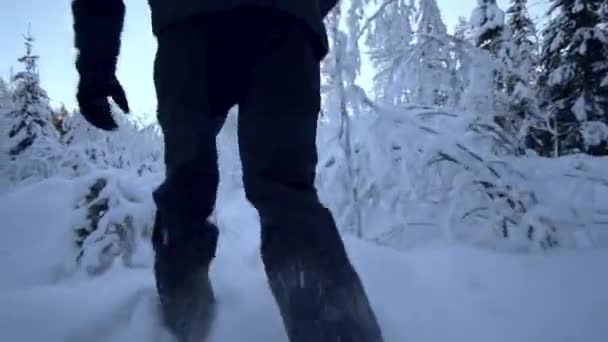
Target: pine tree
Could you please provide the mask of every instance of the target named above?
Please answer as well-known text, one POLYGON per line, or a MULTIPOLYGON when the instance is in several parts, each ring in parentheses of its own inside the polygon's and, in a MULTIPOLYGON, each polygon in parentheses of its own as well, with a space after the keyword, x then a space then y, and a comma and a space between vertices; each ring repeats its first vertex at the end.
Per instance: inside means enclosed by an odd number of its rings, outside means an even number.
POLYGON ((547 144, 552 143, 554 156, 582 151, 596 155, 608 155, 608 84, 603 82, 608 70, 608 38, 605 31, 601 29, 601 8, 604 4, 604 0, 553 0, 548 15, 554 15, 544 32, 544 41, 541 58, 543 70, 541 81, 544 106, 555 134, 547 144))
POLYGON ((17 60, 24 64, 24 70, 14 76, 15 88, 12 94, 13 108, 4 116, 9 127, 8 138, 8 155, 15 166, 20 163, 19 170, 12 175, 13 180, 19 180, 34 175, 46 174, 45 160, 51 157, 58 143, 58 135, 52 124, 52 112, 47 94, 40 86, 37 64, 39 56, 33 54, 34 39, 29 32, 25 37, 26 54, 17 60))

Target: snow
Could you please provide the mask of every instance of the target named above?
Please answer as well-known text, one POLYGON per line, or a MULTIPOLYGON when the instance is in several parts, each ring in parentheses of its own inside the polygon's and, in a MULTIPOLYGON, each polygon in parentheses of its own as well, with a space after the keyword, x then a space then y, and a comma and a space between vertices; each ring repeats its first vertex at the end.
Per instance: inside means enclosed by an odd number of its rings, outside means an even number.
POLYGON ((582 124, 581 131, 582 136, 586 146, 597 146, 608 140, 608 126, 604 122, 598 121, 587 121, 582 124))
POLYGON ((0 288, 21 288, 36 285, 45 285, 54 282, 61 274, 64 260, 68 259, 65 251, 69 251, 70 232, 68 223, 70 218, 66 215, 57 215, 70 207, 71 197, 74 191, 73 182, 57 179, 52 179, 33 187, 25 187, 3 195, 0 200, 0 214, 2 218, 0 246, 0 267, 3 275, 0 279, 0 288))
MULTIPOLYGON (((608 261, 608 250, 557 250, 541 254, 510 254, 453 244, 438 244, 398 251, 345 237, 347 248, 365 284, 384 331, 386 342, 417 341, 527 341, 540 342, 571 341, 602 342, 608 340, 608 326, 604 323, 608 313, 608 274, 602 271, 608 261)), ((52 179, 0 195, 1 236, 0 243, 0 340, 57 342, 86 341, 122 342, 133 341, 172 341, 160 326, 152 273, 149 265, 132 269, 118 263, 107 272, 97 276, 67 274, 62 272, 75 247, 69 245, 69 216, 78 193, 75 182, 58 179, 52 179)), ((221 197, 217 219, 222 229, 219 251, 211 272, 219 303, 219 313, 210 342, 253 341, 287 341, 279 315, 266 284, 262 265, 258 255, 259 240, 256 214, 239 193, 223 193, 221 197)))
POLYGON ((589 112, 589 108, 586 102, 584 94, 583 94, 577 98, 572 108, 571 109, 575 116, 578 121, 581 122, 587 121, 588 117, 587 113, 589 112))

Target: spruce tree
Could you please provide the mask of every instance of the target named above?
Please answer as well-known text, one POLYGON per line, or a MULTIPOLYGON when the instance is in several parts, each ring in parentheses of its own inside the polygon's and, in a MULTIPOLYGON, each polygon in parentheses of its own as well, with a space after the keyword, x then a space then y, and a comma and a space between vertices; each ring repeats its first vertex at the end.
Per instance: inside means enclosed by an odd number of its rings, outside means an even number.
POLYGON ((14 75, 14 90, 12 94, 12 109, 5 114, 4 119, 8 127, 8 141, 5 153, 7 153, 12 164, 12 172, 10 176, 13 181, 18 181, 33 176, 48 176, 48 167, 53 167, 49 160, 56 156, 59 139, 58 134, 52 124, 52 118, 53 112, 50 106, 47 94, 40 85, 37 63, 39 56, 33 54, 34 39, 29 32, 25 37, 26 54, 17 60, 24 64, 24 70, 14 75))
POLYGON ((52 139, 56 139, 56 133, 51 124, 52 111, 47 94, 40 86, 37 64, 39 56, 33 54, 33 49, 34 39, 29 32, 25 37, 25 42, 26 54, 18 59, 24 66, 24 70, 14 75, 15 89, 12 95, 15 109, 7 114, 8 119, 11 123, 11 128, 9 133, 9 137, 13 142, 8 153, 14 157, 19 155, 35 144, 37 140, 52 139))
POLYGON ((548 14, 553 17, 544 32, 544 41, 541 58, 543 72, 541 76, 542 94, 545 110, 549 118, 554 134, 552 138, 553 154, 558 155, 580 152, 585 152, 595 155, 608 155, 608 84, 604 82, 608 69, 608 38, 601 26, 602 18, 601 12, 605 0, 553 0, 548 14))
POLYGON ((475 46, 483 50, 487 51, 496 62, 494 66, 493 76, 494 80, 493 98, 499 102, 504 103, 504 99, 506 72, 505 61, 510 54, 508 40, 509 42, 511 33, 505 26, 505 14, 498 6, 495 0, 478 0, 478 6, 473 10, 470 21, 471 29, 471 39, 475 46))
POLYGON ((511 0, 511 4, 507 11, 508 20, 505 32, 508 32, 508 38, 504 43, 503 54, 501 54, 504 69, 503 86, 503 91, 506 97, 507 112, 503 118, 502 126, 515 136, 520 148, 524 148, 529 126, 538 126, 538 105, 533 87, 538 61, 538 45, 536 41, 536 28, 534 23, 531 19, 527 9, 527 0, 511 0))
POLYGON ((514 82, 520 82, 524 84, 529 84, 533 82, 534 70, 537 66, 538 62, 538 50, 537 33, 536 26, 530 16, 527 8, 528 0, 511 0, 511 5, 507 11, 507 24, 510 34, 510 47, 512 59, 515 63, 514 67, 517 74, 515 79, 512 79, 508 86, 510 93, 516 85, 514 82))

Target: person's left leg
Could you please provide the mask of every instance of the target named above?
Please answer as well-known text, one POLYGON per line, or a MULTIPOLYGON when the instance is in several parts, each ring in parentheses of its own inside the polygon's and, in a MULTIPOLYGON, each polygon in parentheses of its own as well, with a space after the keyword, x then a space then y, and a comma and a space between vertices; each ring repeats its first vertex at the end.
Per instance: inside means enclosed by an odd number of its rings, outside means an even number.
POLYGON ((315 141, 320 102, 320 78, 319 63, 315 57, 308 32, 296 21, 270 17, 265 22, 274 23, 282 19, 282 25, 268 27, 257 40, 266 43, 259 45, 256 61, 249 74, 246 94, 240 104, 238 135, 243 168, 245 190, 247 197, 259 212, 262 232, 261 252, 270 286, 278 305, 291 342, 382 342, 381 332, 361 282, 348 257, 332 215, 320 202, 314 184, 317 155, 315 141))

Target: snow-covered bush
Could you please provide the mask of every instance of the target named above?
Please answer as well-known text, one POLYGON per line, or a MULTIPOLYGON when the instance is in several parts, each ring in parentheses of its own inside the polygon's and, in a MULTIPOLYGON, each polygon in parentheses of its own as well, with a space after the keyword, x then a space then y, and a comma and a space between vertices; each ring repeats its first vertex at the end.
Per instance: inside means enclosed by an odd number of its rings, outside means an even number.
MULTIPOLYGON (((363 238, 401 248, 431 241, 469 243, 488 248, 515 251, 543 250, 555 247, 605 246, 608 232, 600 229, 598 223, 605 219, 606 211, 600 207, 608 198, 607 177, 598 175, 598 170, 608 167, 608 160, 597 161, 582 159, 583 164, 594 165, 591 173, 575 169, 574 164, 562 160, 553 165, 553 161, 537 157, 509 157, 510 152, 519 146, 491 120, 482 120, 476 115, 428 107, 386 107, 364 100, 372 111, 354 122, 355 161, 360 199, 358 208, 363 224, 363 238), (561 184, 577 190, 591 202, 583 206, 581 200, 560 189, 561 184), (591 190, 591 183, 596 183, 596 188, 591 190), (577 173, 576 185, 572 178, 577 173), (577 217, 575 225, 571 217, 577 217)), ((339 151, 328 147, 322 152, 319 187, 323 198, 337 214, 341 228, 349 223, 342 221, 345 210, 354 210, 353 206, 345 207, 338 191, 342 179, 336 171, 340 169, 339 151)))
POLYGON ((82 186, 82 192, 77 196, 78 200, 74 207, 72 226, 74 230, 74 244, 76 251, 75 266, 79 266, 89 274, 98 274, 104 272, 119 258, 126 267, 148 266, 151 259, 149 253, 148 243, 151 239, 155 208, 151 194, 159 180, 156 175, 150 175, 143 177, 139 177, 129 172, 113 170, 104 172, 95 172, 77 180, 82 186))
POLYGON ((163 164, 162 137, 156 126, 141 128, 133 122, 116 115, 120 127, 118 131, 109 133, 98 130, 91 126, 78 114, 65 120, 64 153, 60 166, 60 175, 74 179, 82 184, 83 193, 75 207, 75 219, 73 226, 75 237, 75 246, 78 251, 77 264, 91 274, 101 273, 113 264, 115 259, 119 258, 128 266, 136 266, 143 261, 137 261, 134 250, 145 247, 150 237, 155 207, 151 196, 152 192, 160 182, 163 174, 163 164))
POLYGON ((143 127, 119 113, 115 115, 120 127, 118 131, 109 133, 98 130, 85 121, 78 113, 57 119, 45 90, 41 88, 36 63, 39 57, 32 54, 34 40, 29 34, 25 38, 26 54, 19 60, 25 64, 25 70, 14 76, 14 88, 8 89, 3 81, 0 91, 0 134, 0 171, 2 175, 2 189, 21 186, 26 183, 40 182, 53 177, 68 177, 81 186, 82 193, 72 213, 62 213, 73 217, 74 245, 74 266, 81 266, 90 273, 100 273, 109 267, 117 257, 121 257, 128 266, 136 265, 136 251, 141 241, 149 238, 154 214, 154 206, 151 199, 151 192, 159 182, 163 169, 162 136, 156 126, 143 127))
POLYGON ((162 171, 163 150, 162 139, 158 126, 154 125, 143 127, 119 114, 115 115, 120 127, 116 132, 106 132, 99 130, 87 123, 81 115, 75 114, 63 120, 65 133, 62 139, 65 149, 65 154, 61 161, 62 172, 66 176, 78 176, 86 174, 94 170, 117 169, 131 170, 140 175, 147 173, 157 173, 162 171))

